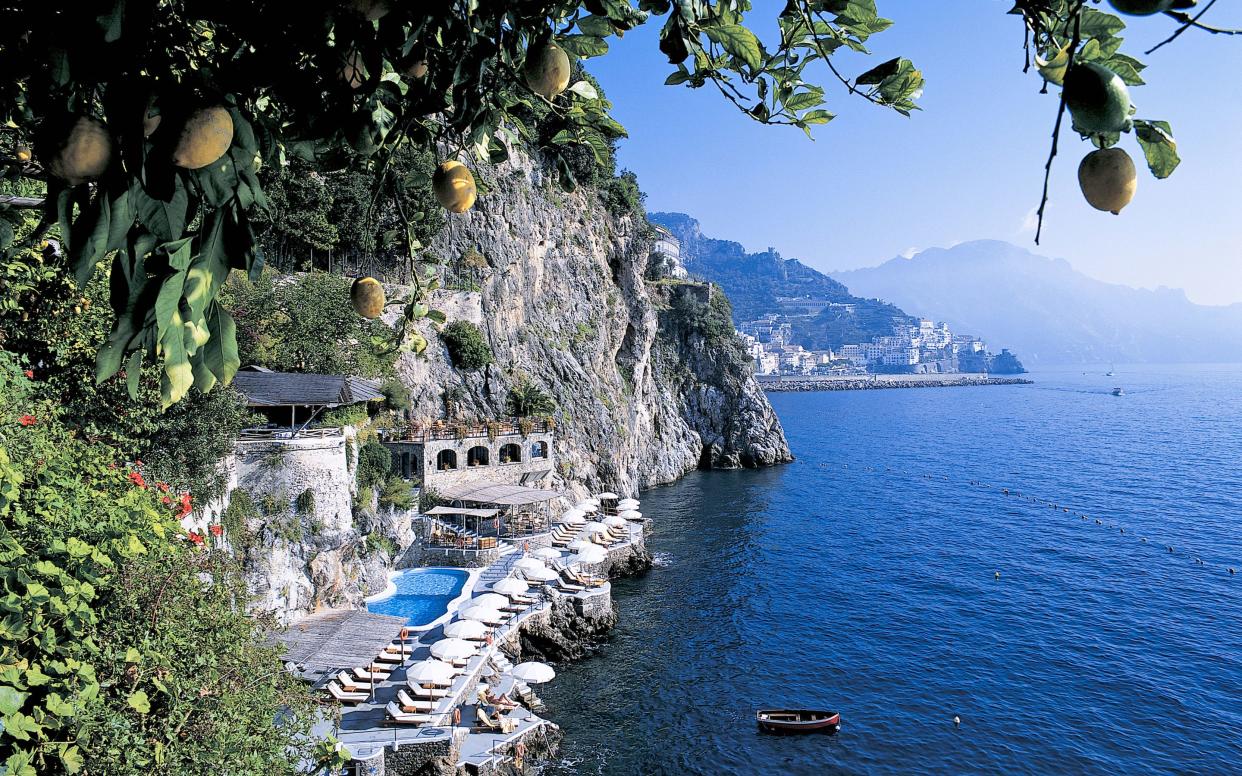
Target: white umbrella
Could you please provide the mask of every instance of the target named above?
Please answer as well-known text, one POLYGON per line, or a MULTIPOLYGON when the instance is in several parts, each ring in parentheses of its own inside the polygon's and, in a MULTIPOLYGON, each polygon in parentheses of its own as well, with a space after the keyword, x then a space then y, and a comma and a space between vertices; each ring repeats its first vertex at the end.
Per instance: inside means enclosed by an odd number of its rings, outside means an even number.
POLYGON ((528 584, 522 581, 512 577, 508 577, 493 584, 491 589, 498 593, 504 595, 519 595, 528 591, 528 584))
POLYGON ((486 623, 496 623, 501 621, 503 617, 502 613, 496 609, 479 606, 471 606, 459 612, 459 616, 465 619, 478 621, 486 623))
POLYGON ((573 525, 579 525, 587 521, 581 511, 575 510, 576 511, 567 512, 562 515, 559 522, 564 524, 573 525))
POLYGON ((468 641, 458 638, 448 638, 435 642, 430 649, 432 655, 443 660, 458 660, 469 657, 477 653, 477 647, 468 641))
POLYGON ((624 499, 619 501, 617 505, 618 509, 623 510, 637 509, 641 505, 637 500, 631 499, 624 499))
POLYGON ((551 560, 558 559, 561 555, 560 551, 552 547, 541 547, 532 551, 531 555, 538 558, 546 560, 551 560))
POLYGON ((602 522, 607 526, 623 528, 627 526, 627 522, 626 518, 621 517, 618 515, 607 516, 602 522))
POLYGON ((628 510, 620 512, 619 516, 628 520, 638 520, 642 518, 642 514, 640 512, 633 510, 628 510))
POLYGON ((480 607, 492 609, 501 609, 509 604, 508 598, 497 593, 485 593, 473 598, 470 605, 480 607))
POLYGON ((445 626, 443 630, 445 635, 452 638, 461 639, 474 639, 483 638, 490 629, 483 623, 474 620, 457 620, 445 626))
POLYGON ((598 507, 600 504, 600 497, 588 497, 590 498, 584 499, 584 503, 592 504, 598 507))
POLYGON ((515 678, 528 683, 544 683, 552 680, 556 675, 551 666, 540 662, 525 662, 517 665, 510 672, 515 678))
POLYGON ((580 549, 571 559, 571 563, 588 564, 586 565, 595 564, 601 562, 607 557, 607 552, 604 548, 596 545, 580 549))
POLYGON ((586 502, 583 502, 576 507, 576 509, 582 512, 587 513, 592 513, 598 511, 598 505, 586 502))
POLYGON ((596 495, 595 499, 606 500, 615 500, 619 498, 618 494, 611 492, 604 492, 596 495))
POLYGON ((531 570, 546 567, 546 564, 541 560, 531 557, 524 557, 515 563, 514 568, 519 571, 531 570))
POLYGON ((407 672, 407 678, 416 683, 425 683, 446 684, 450 682, 455 674, 454 667, 439 660, 431 659, 426 659, 411 666, 407 672))
POLYGON ((556 572, 546 566, 544 566, 539 569, 526 569, 521 572, 526 579, 541 582, 545 582, 557 579, 558 575, 556 572))
POLYGON ((608 527, 604 523, 596 521, 592 521, 585 524, 584 529, 591 534, 595 534, 607 532, 608 527))

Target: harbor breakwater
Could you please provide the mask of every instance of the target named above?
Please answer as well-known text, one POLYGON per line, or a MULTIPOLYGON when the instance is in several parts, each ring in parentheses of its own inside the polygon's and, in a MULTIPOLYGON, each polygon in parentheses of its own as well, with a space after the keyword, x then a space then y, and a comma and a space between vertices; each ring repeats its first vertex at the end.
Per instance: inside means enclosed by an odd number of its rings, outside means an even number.
POLYGON ((806 377, 767 380, 760 378, 760 385, 766 392, 804 392, 949 387, 985 385, 1018 385, 1033 384, 1032 380, 1020 377, 999 377, 971 374, 946 374, 942 375, 897 375, 806 377))

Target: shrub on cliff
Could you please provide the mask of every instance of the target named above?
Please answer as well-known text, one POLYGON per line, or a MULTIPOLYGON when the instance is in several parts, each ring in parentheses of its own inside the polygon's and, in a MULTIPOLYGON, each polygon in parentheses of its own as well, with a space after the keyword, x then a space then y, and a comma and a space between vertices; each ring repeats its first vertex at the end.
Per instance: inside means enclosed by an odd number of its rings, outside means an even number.
POLYGON ((524 375, 520 375, 510 389, 506 403, 506 414, 511 416, 522 417, 549 415, 555 411, 556 405, 552 397, 532 382, 524 375))
POLYGON ((278 650, 267 644, 261 625, 236 606, 246 592, 235 562, 217 547, 220 536, 186 533, 177 520, 182 503, 104 444, 82 440, 52 400, 40 399, 12 357, 0 351, 0 572, 7 593, 6 614, 0 624, 0 761, 8 774, 28 776, 38 773, 213 773, 293 772, 304 758, 316 758, 308 733, 316 715, 311 696, 303 684, 282 669, 278 650))
POLYGON ((372 438, 367 440, 359 449, 356 479, 360 488, 367 488, 375 486, 383 482, 392 471, 392 454, 384 445, 372 438))
POLYGON ((440 331, 440 336, 446 347, 452 364, 459 369, 469 371, 478 371, 492 362, 493 358, 490 348, 481 330, 474 324, 468 321, 458 320, 447 325, 440 331))

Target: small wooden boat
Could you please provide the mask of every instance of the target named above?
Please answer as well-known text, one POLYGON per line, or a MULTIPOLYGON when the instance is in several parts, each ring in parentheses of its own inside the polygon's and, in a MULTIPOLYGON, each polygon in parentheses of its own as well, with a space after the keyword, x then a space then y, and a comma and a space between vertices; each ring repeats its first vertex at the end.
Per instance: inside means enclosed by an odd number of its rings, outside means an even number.
POLYGON ((757 712, 757 721, 759 729, 764 732, 777 733, 794 733, 835 732, 840 728, 840 713, 822 710, 796 709, 762 709, 757 712))

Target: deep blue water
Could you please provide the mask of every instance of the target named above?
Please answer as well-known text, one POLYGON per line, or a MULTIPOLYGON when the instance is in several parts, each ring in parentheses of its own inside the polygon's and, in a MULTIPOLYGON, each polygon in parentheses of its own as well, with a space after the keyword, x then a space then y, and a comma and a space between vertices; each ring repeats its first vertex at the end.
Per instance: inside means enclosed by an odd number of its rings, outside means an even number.
POLYGON ((367 608, 369 612, 406 617, 410 625, 417 626, 429 624, 445 613, 450 602, 461 594, 469 574, 465 571, 447 568, 410 569, 397 575, 394 580, 396 591, 392 596, 368 603, 367 608))
POLYGON ((1242 773, 1242 367, 1119 367, 1114 378, 1079 369, 1035 374, 1037 385, 773 395, 798 462, 771 470, 699 473, 643 495, 642 511, 655 519, 654 549, 662 565, 643 578, 616 583, 621 625, 596 658, 558 668, 559 678, 539 691, 566 734, 564 761, 546 774, 771 773, 970 774, 1242 773), (844 726, 836 737, 772 738, 755 733, 752 710, 767 705, 807 705, 841 710, 844 726))

